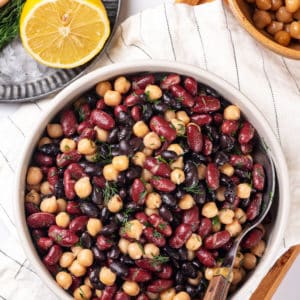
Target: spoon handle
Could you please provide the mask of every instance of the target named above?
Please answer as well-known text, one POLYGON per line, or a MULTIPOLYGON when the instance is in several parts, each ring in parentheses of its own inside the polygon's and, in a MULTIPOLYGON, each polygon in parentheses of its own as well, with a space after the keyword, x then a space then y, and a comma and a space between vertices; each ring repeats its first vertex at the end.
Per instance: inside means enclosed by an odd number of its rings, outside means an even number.
POLYGON ((219 276, 215 276, 211 279, 205 295, 204 300, 225 300, 227 297, 228 291, 230 286, 230 282, 224 277, 221 275, 217 275, 219 276))

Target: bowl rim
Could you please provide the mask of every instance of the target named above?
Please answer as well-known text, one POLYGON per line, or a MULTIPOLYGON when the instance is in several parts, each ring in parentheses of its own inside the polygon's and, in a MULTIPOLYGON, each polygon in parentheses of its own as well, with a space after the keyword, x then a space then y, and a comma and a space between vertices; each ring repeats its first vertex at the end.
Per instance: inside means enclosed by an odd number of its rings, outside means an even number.
POLYGON ((223 79, 207 71, 197 67, 172 61, 158 60, 139 61, 114 64, 97 69, 75 81, 65 88, 53 99, 48 107, 43 113, 29 136, 27 137, 19 159, 17 170, 15 177, 15 187, 13 193, 14 211, 14 215, 18 231, 18 235, 25 253, 27 257, 45 284, 61 299, 72 299, 72 297, 61 288, 57 284, 43 264, 37 253, 31 239, 27 225, 24 211, 25 181, 26 170, 31 158, 32 152, 47 124, 59 111, 97 83, 97 82, 132 73, 149 72, 171 72, 193 77, 198 81, 211 87, 217 91, 226 99, 232 103, 238 105, 245 116, 253 123, 255 128, 259 128, 260 135, 268 146, 267 150, 273 159, 278 178, 279 186, 279 196, 277 216, 269 240, 266 252, 254 272, 250 277, 233 296, 232 299, 238 300, 250 296, 252 292, 262 278, 278 257, 280 253, 284 232, 287 224, 290 205, 289 196, 289 187, 288 172, 286 162, 282 151, 278 141, 270 126, 260 110, 243 94, 232 85, 223 79))
POLYGON ((300 59, 300 50, 298 50, 283 46, 277 43, 270 38, 269 38, 262 33, 249 21, 240 8, 239 4, 238 4, 237 0, 223 0, 228 3, 229 7, 233 14, 240 23, 245 30, 256 40, 268 48, 276 53, 289 58, 296 59, 300 59))

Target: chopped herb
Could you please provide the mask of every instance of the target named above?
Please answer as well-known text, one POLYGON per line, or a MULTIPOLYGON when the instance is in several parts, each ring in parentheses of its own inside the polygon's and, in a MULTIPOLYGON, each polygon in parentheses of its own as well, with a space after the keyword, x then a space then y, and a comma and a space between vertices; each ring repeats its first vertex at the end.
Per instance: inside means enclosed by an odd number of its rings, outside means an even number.
POLYGON ((158 155, 157 160, 164 163, 168 163, 167 162, 163 157, 159 156, 158 155))
POLYGON ((196 184, 193 185, 188 187, 184 187, 183 190, 189 193, 200 195, 203 195, 204 193, 204 192, 200 185, 196 184))
POLYGON ((219 224, 220 223, 218 217, 219 216, 214 216, 216 217, 212 218, 212 225, 215 226, 219 224))
POLYGON ((147 221, 147 222, 144 223, 144 226, 147 227, 152 227, 151 223, 147 221))
POLYGON ((71 148, 67 145, 65 145, 64 149, 67 151, 71 150, 69 149, 71 148))
POLYGON ((106 182, 105 187, 103 191, 104 199, 104 201, 107 205, 107 203, 112 197, 113 196, 117 194, 118 193, 118 189, 116 183, 112 182, 106 182))
POLYGON ((159 136, 161 142, 165 142, 166 141, 165 137, 161 136, 159 136))
POLYGON ((139 198, 140 199, 144 199, 145 195, 146 197, 147 192, 146 188, 144 191, 140 193, 139 198))
POLYGON ((80 297, 85 300, 86 298, 84 293, 81 287, 79 287, 79 289, 80 297))
POLYGON ((79 108, 78 111, 79 118, 79 122, 81 122, 85 120, 85 112, 81 109, 83 108, 79 108))
POLYGON ((144 115, 147 110, 147 105, 143 105, 142 108, 142 112, 144 115))
POLYGON ((273 192, 269 192, 269 195, 270 199, 273 199, 274 195, 273 192))
POLYGON ((108 144, 106 144, 108 149, 107 153, 103 154, 98 151, 92 156, 91 160, 96 163, 97 162, 101 162, 103 164, 107 164, 111 163, 112 159, 111 146, 108 144))
POLYGON ((162 178, 158 176, 152 176, 152 179, 155 180, 160 180, 162 178))
POLYGON ((158 255, 157 256, 153 256, 153 259, 152 257, 151 263, 153 266, 163 264, 168 262, 169 261, 169 257, 158 255))
POLYGON ((162 234, 155 230, 153 233, 153 237, 157 238, 161 238, 162 236, 162 234))
POLYGON ((176 100, 182 102, 183 100, 183 96, 179 96, 181 97, 176 97, 176 100))
POLYGON ((58 242, 61 242, 63 238, 60 234, 58 234, 55 236, 55 240, 58 242))
POLYGON ((145 93, 146 97, 146 100, 151 102, 150 95, 150 91, 146 91, 145 93))
POLYGON ((159 230, 164 230, 166 228, 167 224, 165 223, 159 223, 158 226, 159 230))
POLYGON ((145 254, 144 249, 142 245, 143 244, 137 243, 143 254, 145 254))
POLYGON ((177 124, 177 130, 178 134, 182 136, 183 135, 185 134, 185 126, 182 124, 177 124))

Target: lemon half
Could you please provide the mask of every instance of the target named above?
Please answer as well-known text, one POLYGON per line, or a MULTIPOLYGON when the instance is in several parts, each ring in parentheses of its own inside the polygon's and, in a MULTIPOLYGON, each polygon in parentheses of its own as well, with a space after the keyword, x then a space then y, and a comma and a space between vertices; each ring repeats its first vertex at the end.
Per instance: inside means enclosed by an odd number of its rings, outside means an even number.
POLYGON ((100 0, 29 0, 25 3, 20 20, 20 33, 22 42, 25 49, 39 62, 50 67, 59 68, 73 68, 82 65, 92 59, 103 47, 110 33, 110 26, 105 7, 100 0))

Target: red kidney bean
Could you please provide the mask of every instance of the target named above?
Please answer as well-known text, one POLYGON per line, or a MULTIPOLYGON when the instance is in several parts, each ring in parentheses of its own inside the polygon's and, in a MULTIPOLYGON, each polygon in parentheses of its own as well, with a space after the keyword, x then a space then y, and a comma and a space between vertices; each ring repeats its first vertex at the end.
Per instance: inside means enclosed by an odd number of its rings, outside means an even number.
POLYGON ((264 189, 265 181, 265 173, 262 165, 257 163, 253 165, 252 175, 253 183, 253 187, 258 190, 261 191, 264 189))
POLYGON ((78 236, 71 231, 67 229, 63 229, 55 225, 53 225, 49 228, 48 232, 48 236, 54 240, 57 244, 63 247, 71 247, 75 245, 79 240, 78 236))
POLYGON ((48 169, 47 175, 47 179, 49 183, 53 188, 56 183, 57 183, 59 178, 58 177, 58 172, 56 167, 52 167, 48 169))
POLYGON ((71 200, 75 198, 76 194, 74 188, 75 184, 75 180, 71 178, 71 174, 70 171, 66 170, 64 173, 64 181, 63 179, 65 195, 67 199, 71 200))
POLYGON ((191 121, 199 125, 200 126, 206 125, 211 123, 212 121, 212 116, 208 114, 193 114, 191 117, 191 121))
POLYGON ((124 101, 124 104, 128 107, 132 107, 138 104, 141 104, 142 102, 142 100, 140 96, 141 95, 145 92, 144 91, 143 89, 139 89, 137 90, 136 90, 132 93, 127 96, 124 101))
POLYGON ((114 299, 115 300, 129 300, 132 298, 124 292, 123 291, 119 291, 115 294, 114 299))
POLYGON ((40 167, 42 172, 44 176, 47 176, 49 168, 50 167, 44 166, 42 166, 40 167))
POLYGON ((133 183, 130 190, 130 195, 132 200, 137 203, 141 205, 144 203, 147 191, 141 179, 137 178, 136 178, 133 183))
POLYGON ((223 121, 223 115, 220 113, 215 113, 213 116, 214 123, 217 125, 221 125, 223 121))
POLYGON ((230 239, 226 244, 221 247, 222 250, 229 251, 233 245, 233 239, 230 239))
POLYGON ((77 162, 81 159, 82 155, 77 152, 76 150, 73 150, 67 153, 58 154, 56 158, 56 163, 58 167, 65 167, 70 164, 72 163, 76 163, 77 162))
POLYGON ((171 192, 175 190, 176 189, 176 185, 170 180, 166 178, 158 177, 153 177, 150 181, 151 185, 157 190, 163 192, 171 192))
POLYGON ((43 212, 39 212, 31 215, 27 218, 27 223, 30 228, 38 229, 42 228, 46 228, 54 224, 55 224, 55 216, 52 214, 43 212))
POLYGON ((207 156, 211 155, 213 147, 213 145, 210 139, 205 135, 203 135, 203 148, 202 153, 207 156))
POLYGON ((216 98, 211 96, 207 96, 203 95, 204 96, 200 96, 196 97, 196 101, 195 105, 192 109, 193 112, 202 113, 210 113, 219 110, 221 107, 220 100, 216 98))
POLYGON ((144 294, 139 294, 137 298, 137 300, 149 300, 149 298, 146 294, 142 293, 144 294))
POLYGON ((69 137, 75 134, 77 126, 77 122, 75 114, 73 110, 69 109, 63 112, 61 116, 60 121, 64 135, 64 136, 69 137))
POLYGON ((77 129, 77 133, 80 134, 82 133, 84 129, 89 128, 93 128, 93 126, 90 120, 87 120, 82 122, 78 125, 77 129))
POLYGON ((196 252, 196 255, 199 261, 206 267, 212 267, 216 266, 216 262, 215 258, 212 253, 202 247, 196 252))
POLYGON ((237 208, 238 207, 240 202, 240 198, 237 196, 235 196, 233 202, 231 203, 227 201, 223 202, 222 208, 226 208, 233 209, 233 210, 237 208))
POLYGON ((53 157, 43 154, 39 152, 35 154, 34 159, 36 161, 37 165, 45 167, 49 167, 53 166, 54 162, 53 157))
POLYGON ((44 262, 44 264, 48 271, 55 277, 57 273, 61 270, 60 266, 58 264, 50 265, 49 265, 44 262))
POLYGON ((148 292, 157 293, 163 292, 164 291, 170 288, 173 284, 173 280, 163 279, 158 279, 153 281, 148 285, 147 290, 148 292))
POLYGON ((125 114, 128 110, 127 106, 121 104, 121 105, 116 106, 114 109, 114 115, 117 119, 119 117, 119 113, 121 112, 125 112, 125 114))
POLYGON ((150 227, 148 227, 144 229, 143 232, 144 235, 148 241, 155 244, 156 246, 161 247, 165 246, 166 242, 166 240, 162 234, 150 227))
POLYGON ((111 286, 106 286, 105 289, 104 289, 101 297, 100 300, 110 300, 114 299, 114 296, 117 290, 117 286, 115 285, 111 286))
POLYGON ((91 112, 91 111, 90 107, 88 103, 85 103, 81 104, 78 110, 80 120, 83 121, 89 119, 91 112))
POLYGON ((80 207, 78 202, 73 201, 69 201, 68 200, 66 209, 67 213, 68 213, 72 215, 80 215, 81 213, 80 207))
POLYGON ((93 179, 93 183, 97 186, 101 188, 105 188, 106 182, 105 178, 102 176, 94 176, 93 179))
POLYGON ((198 230, 198 234, 203 238, 205 237, 211 232, 212 228, 212 221, 208 218, 202 218, 200 222, 200 224, 198 230))
POLYGON ((178 84, 176 84, 169 87, 170 91, 175 98, 176 96, 176 100, 179 101, 181 101, 183 106, 188 107, 190 108, 194 106, 195 101, 193 97, 180 85, 178 84))
POLYGON ((46 233, 41 229, 33 229, 31 233, 32 235, 32 237, 36 243, 41 237, 45 237, 46 235, 46 233))
POLYGON ((171 127, 170 123, 160 116, 155 116, 151 118, 150 123, 150 128, 159 135, 165 138, 168 142, 172 142, 176 137, 177 134, 175 129, 171 127))
POLYGON ((156 83, 155 82, 155 78, 154 75, 150 74, 145 74, 147 75, 142 75, 133 79, 132 84, 133 91, 134 90, 141 89, 145 89, 147 85, 156 83))
POLYGON ((53 240, 47 237, 43 237, 39 238, 37 242, 37 247, 38 245, 39 249, 46 251, 50 249, 51 248, 53 244, 53 240))
POLYGON ((168 90, 172 85, 179 84, 181 80, 179 75, 177 74, 169 74, 163 78, 160 84, 160 87, 165 90, 168 90))
POLYGON ((218 249, 222 247, 230 240, 231 236, 229 232, 225 230, 214 233, 206 238, 204 242, 204 246, 208 249, 218 249))
POLYGON ((222 133, 229 135, 232 135, 236 133, 239 127, 239 123, 238 121, 224 120, 222 124, 221 129, 222 133))
POLYGON ((171 170, 170 166, 166 163, 160 162, 157 158, 151 157, 147 157, 144 163, 144 168, 148 170, 153 174, 157 176, 170 177, 171 171, 171 170))
POLYGON ((89 140, 94 140, 96 136, 96 131, 94 129, 90 128, 85 128, 80 135, 78 140, 80 140, 86 138, 91 139, 89 140))
POLYGON ((104 103, 104 99, 99 99, 96 104, 96 109, 101 110, 103 110, 106 106, 105 101, 104 103))
POLYGON ((96 109, 92 111, 90 119, 93 124, 105 130, 110 130, 114 128, 115 126, 115 122, 113 118, 107 113, 101 110, 98 110, 96 109))
POLYGON ((41 212, 40 211, 39 207, 37 207, 39 206, 35 204, 30 202, 25 202, 25 207, 26 213, 27 215, 31 215, 37 213, 41 212))
POLYGON ((134 121, 136 122, 141 120, 142 118, 142 111, 141 107, 136 105, 137 106, 134 106, 131 110, 131 115, 134 121))
POLYGON ((110 249, 114 244, 114 242, 110 239, 109 238, 102 235, 99 235, 97 238, 97 239, 96 243, 98 248, 102 251, 110 249))
POLYGON ((209 188, 213 190, 214 190, 218 189, 219 185, 219 181, 220 173, 218 168, 216 164, 214 163, 210 163, 207 165, 206 172, 206 182, 209 188))
POLYGON ((162 233, 165 236, 171 236, 172 234, 172 229, 170 225, 165 221, 164 222, 163 218, 156 214, 153 214, 148 217, 148 220, 158 232, 162 233))
POLYGON ((255 133, 255 130, 253 126, 248 122, 244 122, 239 132, 238 139, 239 143, 242 144, 246 144, 250 142, 253 138, 255 133))
POLYGON ((197 82, 194 78, 188 77, 184 80, 184 86, 185 88, 191 95, 196 96, 198 92, 198 86, 197 82))
POLYGON ((163 279, 167 279, 171 278, 172 274, 173 274, 173 270, 171 266, 169 265, 164 265, 163 264, 162 269, 157 275, 158 277, 163 279))
POLYGON ((80 232, 84 230, 89 219, 89 217, 87 216, 79 216, 75 218, 70 222, 69 227, 70 230, 75 233, 80 232))
POLYGON ((250 154, 253 150, 253 143, 249 142, 251 143, 243 144, 241 144, 240 147, 242 153, 246 155, 246 154, 250 154))
POLYGON ((248 220, 252 221, 253 220, 259 215, 262 203, 263 197, 262 193, 256 193, 252 200, 250 202, 248 206, 246 211, 247 219, 248 220))
POLYGON ((135 260, 135 264, 139 267, 152 272, 160 272, 162 269, 162 264, 152 259, 146 258, 142 258, 144 259, 135 260))
POLYGON ((141 223, 145 225, 148 221, 148 216, 143 212, 137 212, 135 215, 135 219, 139 220, 141 223))
POLYGON ((192 226, 189 224, 180 224, 176 229, 174 234, 169 241, 169 245, 173 248, 179 249, 180 248, 181 248, 190 237, 192 234, 192 226))
POLYGON ((192 151, 196 152, 197 153, 201 152, 203 147, 203 139, 202 134, 200 128, 197 124, 193 123, 189 123, 186 128, 187 138, 187 140, 188 144, 192 151))
POLYGON ((45 257, 44 259, 44 263, 48 265, 55 265, 59 260, 63 252, 60 246, 58 245, 53 245, 50 249, 48 253, 45 257))
POLYGON ((198 206, 195 205, 195 206, 188 210, 185 210, 183 213, 182 222, 186 224, 188 224, 192 226, 192 231, 195 232, 198 228, 200 222, 199 215, 199 210, 198 206))
POLYGON ((233 154, 230 158, 230 163, 233 167, 242 169, 251 170, 252 170, 253 166, 253 161, 251 157, 249 156, 242 155, 238 155, 233 154))
POLYGON ((126 276, 126 280, 129 280, 137 282, 144 282, 148 281, 152 279, 152 275, 151 272, 148 271, 141 268, 137 268, 131 267, 133 268, 129 268, 129 273, 127 277, 126 276))
POLYGON ((250 249, 257 245, 259 243, 263 236, 263 231, 257 228, 255 228, 249 232, 243 239, 241 243, 241 247, 244 249, 250 249))

